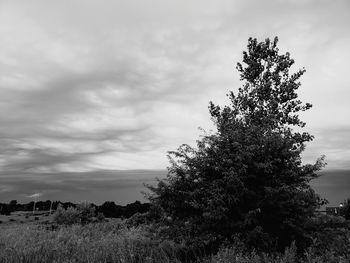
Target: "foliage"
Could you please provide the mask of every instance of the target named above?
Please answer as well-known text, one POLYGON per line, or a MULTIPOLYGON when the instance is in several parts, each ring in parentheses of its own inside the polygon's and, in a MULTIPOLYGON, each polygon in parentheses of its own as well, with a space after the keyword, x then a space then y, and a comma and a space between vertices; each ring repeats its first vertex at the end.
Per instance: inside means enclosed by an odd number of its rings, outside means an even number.
POLYGON ((348 199, 344 201, 343 206, 341 211, 344 217, 348 220, 350 220, 350 198, 348 198, 348 199))
MULTIPOLYGON (((90 204, 86 203, 81 203, 83 204, 80 204, 76 207, 69 207, 65 210, 60 204, 58 207, 56 211, 53 216, 53 221, 58 224, 61 225, 69 225, 81 223, 81 224, 85 224, 90 222, 97 221, 98 219, 95 215, 95 207, 90 204)), ((102 220, 103 218, 100 214, 99 218, 102 220)))
POLYGON ((64 209, 60 204, 57 208, 57 209, 53 216, 53 221, 58 224, 61 225, 70 225, 80 223, 80 213, 77 209, 73 207, 69 207, 66 209, 64 209))
POLYGON ((349 258, 339 255, 333 251, 329 250, 317 250, 313 247, 310 247, 302 256, 298 255, 296 246, 292 243, 293 244, 285 249, 284 253, 257 253, 255 250, 251 251, 242 251, 234 247, 224 248, 220 249, 218 253, 205 261, 203 263, 331 263, 348 262, 349 258))
POLYGON ((104 217, 103 213, 98 212, 96 217, 98 221, 104 221, 105 219, 105 215, 104 217))
POLYGON ((313 232, 321 232, 325 230, 323 229, 329 228, 333 229, 338 228, 349 228, 350 226, 349 224, 350 222, 345 219, 344 217, 324 214, 318 214, 311 218, 310 219, 307 223, 306 226, 308 229, 312 229, 313 232))
MULTIPOLYGON (((120 220, 94 224, 63 226, 53 231, 40 224, 4 224, 0 229, 0 263, 23 262, 33 263, 48 262, 92 262, 106 262, 127 263, 132 262, 147 263, 190 262, 191 257, 187 256, 189 252, 184 253, 186 247, 167 240, 160 240, 144 226, 134 227, 128 227, 120 220)), ((349 262, 349 257, 344 253, 349 247, 347 240, 350 232, 348 228, 346 236, 336 236, 340 233, 322 236, 324 245, 334 238, 342 243, 334 242, 332 246, 324 247, 319 246, 317 242, 302 255, 296 254, 296 248, 293 244, 282 253, 261 253, 255 250, 249 250, 239 240, 235 240, 234 245, 224 246, 214 255, 204 258, 199 255, 193 262, 216 263, 235 263, 255 262, 264 263, 316 263, 349 262), (341 252, 339 248, 346 249, 341 252)))
POLYGON ((0 204, 0 214, 5 215, 10 215, 13 211, 10 206, 11 205, 5 204, 0 204))
POLYGON ((95 208, 95 207, 90 204, 86 202, 83 202, 77 206, 77 210, 80 212, 80 223, 84 224, 94 221, 92 220, 96 220, 95 215, 96 215, 95 208))
POLYGON ((304 248, 311 242, 311 238, 305 231, 305 222, 313 215, 316 208, 325 202, 310 188, 309 181, 319 175, 315 173, 325 165, 322 157, 313 164, 302 165, 300 156, 305 147, 305 143, 314 139, 308 132, 300 132, 305 125, 299 118, 298 113, 312 108, 310 103, 302 104, 296 92, 300 85, 299 79, 306 70, 298 70, 295 74, 289 71, 294 62, 289 53, 280 54, 277 45, 278 39, 259 42, 251 37, 248 41, 248 51, 243 52, 243 64, 237 63, 243 85, 235 96, 234 91, 227 94, 231 102, 228 106, 221 107, 210 102, 209 109, 211 117, 216 127, 216 133, 203 135, 197 142, 197 148, 182 144, 177 151, 169 152, 170 164, 167 180, 160 180, 156 187, 149 186, 152 192, 149 198, 153 205, 161 210, 161 224, 169 226, 168 237, 179 241, 184 240, 188 244, 208 246, 218 246, 225 240, 231 241, 235 234, 239 234, 241 238, 248 246, 264 250, 277 249, 282 250, 294 240, 299 248, 304 248))
POLYGON ((111 201, 107 201, 97 208, 97 211, 103 213, 105 217, 114 218, 128 218, 132 216, 137 213, 144 213, 148 211, 149 211, 150 205, 149 203, 141 203, 140 201, 136 201, 132 203, 128 204, 124 206, 114 204, 116 203, 111 201))
POLYGON ((326 251, 335 256, 350 259, 350 232, 349 227, 345 228, 326 228, 322 231, 315 232, 313 235, 314 242, 312 246, 309 250, 313 252, 314 255, 319 256, 323 256, 326 251))
POLYGON ((98 209, 99 212, 103 213, 105 217, 111 217, 109 218, 115 217, 117 218, 122 216, 123 213, 122 208, 122 207, 115 204, 116 203, 111 201, 107 201, 103 203, 98 209))
POLYGON ((259 254, 255 251, 243 251, 240 249, 238 249, 234 246, 227 248, 223 248, 219 250, 217 254, 208 259, 205 263, 297 263, 297 256, 295 244, 292 244, 291 247, 286 248, 284 254, 269 254, 263 253, 259 254))
MULTIPOLYGON (((144 213, 149 211, 150 207, 150 203, 142 203, 138 201, 124 205, 117 205, 111 201, 105 201, 101 206, 97 206, 91 202, 91 206, 95 207, 96 211, 102 213, 105 217, 116 218, 128 218, 137 213, 144 213)), ((0 203, 0 214, 9 215, 13 212, 18 211, 33 211, 34 201, 24 204, 20 204, 15 200, 11 200, 8 204, 0 203)), ((35 211, 48 211, 51 209, 56 210, 59 205, 66 209, 70 207, 77 207, 78 205, 71 202, 64 202, 47 200, 45 201, 37 201, 35 204, 35 211)))
MULTIPOLYGON (((350 221, 341 216, 325 215, 319 214, 313 218, 308 222, 307 227, 312 237, 312 246, 308 249, 308 253, 312 252, 313 255, 319 257, 325 257, 325 252, 327 252, 330 259, 330 255, 350 259, 350 221)), ((328 262, 332 262, 331 260, 328 262)))

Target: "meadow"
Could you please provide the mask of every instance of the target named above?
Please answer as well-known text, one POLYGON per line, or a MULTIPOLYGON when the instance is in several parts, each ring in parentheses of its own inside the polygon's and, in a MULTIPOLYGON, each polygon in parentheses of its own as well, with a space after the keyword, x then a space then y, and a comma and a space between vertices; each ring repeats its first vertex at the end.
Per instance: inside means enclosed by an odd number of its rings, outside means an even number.
POLYGON ((164 244, 160 245, 155 242, 146 234, 142 227, 136 228, 128 228, 116 220, 109 220, 111 221, 95 224, 65 226, 54 229, 49 224, 32 222, 20 223, 13 222, 3 223, 0 229, 0 262, 121 262, 171 262, 176 262, 174 254, 172 250, 173 246, 164 244))
POLYGON ((350 236, 347 222, 343 218, 325 217, 319 219, 318 224, 327 225, 337 226, 337 234, 327 232, 331 228, 327 228, 322 232, 328 236, 319 237, 320 241, 326 241, 332 245, 331 249, 322 247, 321 243, 317 243, 302 254, 298 254, 294 243, 282 253, 259 253, 253 250, 247 250, 238 242, 234 245, 224 246, 215 254, 209 255, 204 252, 191 250, 179 243, 162 239, 157 234, 157 230, 146 224, 133 225, 131 220, 125 220, 108 218, 95 223, 64 225, 56 225, 54 216, 43 213, 30 216, 26 213, 17 212, 10 215, 1 217, 0 232, 0 261, 5 263, 24 262, 28 263, 35 262, 80 262, 92 263, 99 262, 134 263, 153 262, 157 263, 174 262, 202 262, 207 263, 254 262, 258 263, 277 262, 281 263, 312 262, 349 262, 349 248, 350 236), (342 249, 342 251, 336 251, 336 247, 342 249))
POLYGON ((36 212, 34 215, 32 212, 24 211, 17 211, 13 212, 9 215, 4 215, 0 214, 0 218, 1 224, 11 223, 22 224, 37 222, 38 223, 52 222, 52 213, 50 216, 49 211, 44 211, 36 212))

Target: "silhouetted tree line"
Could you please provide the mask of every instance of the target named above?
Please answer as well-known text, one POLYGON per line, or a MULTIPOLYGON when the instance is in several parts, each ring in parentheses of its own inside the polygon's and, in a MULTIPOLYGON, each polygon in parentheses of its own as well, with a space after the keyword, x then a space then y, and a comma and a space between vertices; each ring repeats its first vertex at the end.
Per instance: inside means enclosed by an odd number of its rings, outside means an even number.
POLYGON ((125 217, 123 218, 128 218, 132 216, 137 213, 141 213, 142 214, 148 212, 150 208, 150 204, 148 203, 141 203, 140 201, 136 201, 125 206, 117 205, 112 201, 105 201, 101 206, 97 207, 97 212, 102 212, 105 217, 120 218, 125 217))
MULTIPOLYGON (((104 217, 117 218, 128 218, 132 216, 137 213, 145 213, 149 211, 150 205, 149 203, 141 203, 139 200, 124 206, 115 204, 115 202, 111 201, 107 201, 99 206, 94 204, 90 204, 95 208, 96 213, 103 213, 104 217)), ((16 200, 12 200, 8 203, 0 203, 0 214, 9 215, 13 212, 18 211, 33 211, 34 205, 34 201, 24 204, 19 204, 16 200)), ((39 201, 35 203, 35 211, 47 211, 51 209, 55 211, 60 204, 65 210, 69 207, 77 207, 77 204, 70 202, 66 202, 46 200, 47 201, 39 201)))

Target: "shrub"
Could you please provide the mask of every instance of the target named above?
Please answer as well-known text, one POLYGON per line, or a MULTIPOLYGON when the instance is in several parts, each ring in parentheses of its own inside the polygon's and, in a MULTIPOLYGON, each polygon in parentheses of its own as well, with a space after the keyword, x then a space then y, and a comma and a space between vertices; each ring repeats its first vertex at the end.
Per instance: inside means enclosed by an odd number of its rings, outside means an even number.
MULTIPOLYGON (((61 225, 67 225, 78 224, 78 223, 82 224, 86 224, 92 222, 100 221, 99 219, 95 217, 96 212, 95 211, 95 207, 88 203, 83 203, 78 205, 76 206, 78 207, 69 207, 65 210, 60 204, 58 207, 56 211, 53 216, 53 219, 54 223, 61 225)), ((98 218, 102 218, 100 214, 98 218)))
POLYGON ((333 228, 331 229, 340 228, 347 228, 350 226, 349 221, 348 221, 343 217, 339 216, 329 215, 320 214, 310 219, 306 225, 306 227, 315 231, 321 231, 321 232, 326 228, 333 228))
POLYGON ((85 202, 78 205, 77 204, 77 208, 76 208, 79 213, 80 221, 80 223, 85 224, 93 221, 96 213, 95 211, 95 207, 90 204, 86 202, 85 202))
POLYGON ((348 199, 344 201, 343 208, 341 210, 342 215, 348 220, 350 220, 350 198, 348 198, 348 199))
POLYGON ((127 219, 126 218, 125 224, 129 226, 133 226, 136 227, 140 225, 147 224, 151 223, 152 219, 150 217, 149 213, 138 213, 140 212, 136 213, 127 219))
POLYGON ((104 221, 105 219, 105 217, 103 213, 99 212, 98 211, 96 218, 98 221, 104 221))
POLYGON ((56 210, 53 216, 53 221, 58 224, 61 225, 70 225, 80 223, 81 215, 80 216, 80 212, 78 209, 71 207, 67 207, 69 208, 65 209, 60 205, 59 205, 56 210))
POLYGON ((224 247, 219 250, 218 253, 205 260, 204 263, 330 263, 349 262, 349 255, 344 254, 332 249, 328 249, 320 248, 316 246, 312 246, 307 249, 302 255, 298 255, 297 250, 295 243, 292 243, 291 246, 286 248, 283 253, 258 253, 254 250, 248 250, 237 247, 236 246, 224 247))

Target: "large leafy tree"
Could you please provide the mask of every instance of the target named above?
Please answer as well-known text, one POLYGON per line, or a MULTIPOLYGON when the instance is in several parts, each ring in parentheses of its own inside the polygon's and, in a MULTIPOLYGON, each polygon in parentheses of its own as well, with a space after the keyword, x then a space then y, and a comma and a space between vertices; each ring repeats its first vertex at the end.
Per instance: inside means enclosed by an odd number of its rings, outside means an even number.
POLYGON ((290 74, 290 69, 294 62, 289 53, 279 54, 277 37, 272 42, 269 38, 262 42, 249 37, 247 51, 243 51, 243 62, 236 64, 243 84, 236 94, 232 91, 228 94, 230 101, 229 105, 222 107, 210 102, 209 109, 211 117, 216 127, 215 133, 203 135, 197 142, 197 148, 182 144, 177 151, 169 152, 171 165, 166 179, 160 181, 156 187, 151 187, 152 193, 149 198, 154 206, 159 208, 162 214, 163 224, 168 225, 169 236, 190 243, 219 244, 225 240, 231 241, 237 234, 247 245, 263 249, 281 249, 295 240, 300 247, 305 247, 307 240, 307 234, 304 228, 306 222, 323 201, 310 187, 309 181, 317 176, 316 172, 324 166, 323 158, 318 159, 315 164, 302 164, 301 154, 305 147, 305 143, 311 141, 313 137, 302 129, 306 124, 300 120, 298 113, 309 109, 312 104, 302 102, 298 99, 297 90, 300 86, 299 78, 305 73, 304 68, 290 74))

